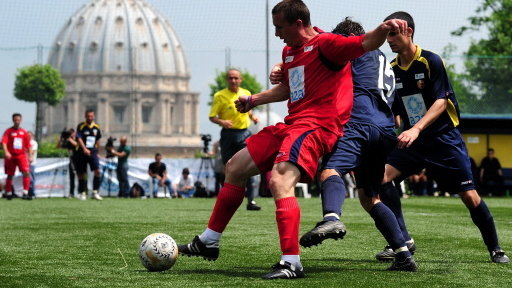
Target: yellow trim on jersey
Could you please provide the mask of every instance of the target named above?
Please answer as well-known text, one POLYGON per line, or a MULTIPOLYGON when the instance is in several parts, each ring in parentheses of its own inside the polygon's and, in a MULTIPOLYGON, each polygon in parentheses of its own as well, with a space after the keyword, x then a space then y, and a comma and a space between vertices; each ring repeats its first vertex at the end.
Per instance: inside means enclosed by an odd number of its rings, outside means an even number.
POLYGON ((249 96, 252 94, 247 90, 240 87, 237 93, 233 92, 227 88, 226 88, 215 93, 212 105, 210 110, 209 117, 217 117, 224 120, 232 120, 232 129, 245 129, 249 127, 250 123, 249 117, 249 113, 242 113, 238 112, 233 101, 238 100, 239 96, 249 96))
POLYGON ((459 120, 455 106, 453 102, 449 99, 448 98, 446 112, 447 112, 455 128, 456 127, 459 125, 459 120))
POLYGON ((82 122, 82 125, 80 125, 79 130, 82 130, 84 127, 89 126, 87 127, 92 128, 96 127, 97 129, 101 129, 100 128, 99 124, 98 124, 94 122, 90 124, 92 125, 87 125, 87 122, 82 122))

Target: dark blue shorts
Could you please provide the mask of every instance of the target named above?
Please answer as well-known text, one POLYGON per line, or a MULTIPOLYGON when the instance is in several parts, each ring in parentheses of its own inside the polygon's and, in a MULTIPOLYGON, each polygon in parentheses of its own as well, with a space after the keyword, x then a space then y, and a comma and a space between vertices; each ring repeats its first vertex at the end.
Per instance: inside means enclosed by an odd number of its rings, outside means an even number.
POLYGON ((221 131, 220 142, 220 147, 221 157, 224 164, 226 164, 228 160, 232 158, 234 154, 235 154, 242 149, 246 147, 245 140, 252 135, 249 129, 227 129, 223 128, 221 131))
POLYGON ((401 149, 396 149, 388 156, 388 164, 399 170, 402 174, 399 181, 411 175, 419 173, 422 169, 426 168, 428 172, 442 189, 451 192, 462 192, 475 189, 470 162, 466 146, 458 129, 453 129, 438 135, 428 135, 422 138, 421 135, 409 148, 401 149))
POLYGON ((392 127, 387 128, 379 127, 369 124, 353 123, 349 122, 344 128, 344 133, 343 137, 339 138, 332 152, 323 157, 322 162, 321 169, 334 169, 341 175, 354 170, 356 181, 357 188, 364 188, 366 193, 371 196, 377 193, 383 177, 387 156, 393 149, 396 145, 396 135, 392 127))
POLYGON ((90 157, 81 152, 78 152, 76 156, 75 168, 78 174, 82 174, 86 172, 87 172, 87 165, 91 166, 90 167, 90 170, 93 171, 100 168, 99 162, 99 158, 97 152, 98 151, 91 151, 90 157))

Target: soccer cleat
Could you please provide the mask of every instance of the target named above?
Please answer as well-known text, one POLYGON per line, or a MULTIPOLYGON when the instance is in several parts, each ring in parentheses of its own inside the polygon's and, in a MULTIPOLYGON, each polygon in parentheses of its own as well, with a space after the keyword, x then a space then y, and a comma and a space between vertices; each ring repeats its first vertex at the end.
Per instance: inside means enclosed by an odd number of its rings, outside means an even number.
POLYGON ((331 238, 336 240, 338 239, 342 239, 346 233, 346 227, 342 222, 338 220, 339 221, 324 221, 318 222, 314 228, 303 235, 300 239, 300 245, 307 248, 315 245, 322 244, 323 240, 331 238))
POLYGON ((256 204, 255 201, 252 201, 247 204, 247 210, 257 211, 261 210, 261 207, 256 204))
POLYGON ((33 199, 31 195, 25 194, 23 194, 22 197, 23 200, 32 200, 33 199))
POLYGON ((13 193, 11 192, 6 192, 5 197, 7 200, 12 200, 13 198, 13 193))
POLYGON ((396 259, 394 261, 391 266, 386 270, 391 271, 398 271, 413 272, 417 271, 417 265, 413 258, 412 257, 407 257, 404 261, 400 262, 396 259))
MULTIPOLYGON (((396 254, 391 247, 392 246, 386 245, 383 250, 375 255, 375 258, 380 261, 385 262, 389 262, 394 260, 396 255, 396 254)), ((414 241, 410 242, 406 242, 407 247, 410 252, 413 256, 416 249, 416 246, 414 241)))
POLYGON ((492 262, 496 263, 505 264, 509 263, 509 259, 508 257, 503 250, 499 249, 497 250, 495 250, 490 253, 492 262))
POLYGON ((286 261, 282 260, 271 267, 272 271, 262 277, 262 279, 268 280, 279 279, 289 279, 304 278, 305 276, 303 267, 298 268, 298 267, 286 261))
POLYGON ((214 261, 218 258, 219 254, 219 248, 214 246, 210 247, 206 246, 199 238, 199 236, 195 236, 191 243, 186 244, 178 246, 178 251, 181 255, 203 257, 205 260, 214 261))
POLYGON ((93 191, 93 197, 95 200, 99 200, 100 201, 104 199, 99 195, 99 193, 97 191, 93 191))
POLYGON ((79 198, 79 199, 84 201, 87 200, 87 196, 85 192, 81 192, 79 198))

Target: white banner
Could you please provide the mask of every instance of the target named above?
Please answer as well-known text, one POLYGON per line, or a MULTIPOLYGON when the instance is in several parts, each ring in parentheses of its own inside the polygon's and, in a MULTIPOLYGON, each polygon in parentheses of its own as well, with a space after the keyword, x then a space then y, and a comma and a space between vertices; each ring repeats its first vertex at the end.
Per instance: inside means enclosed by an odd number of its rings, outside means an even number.
MULTIPOLYGON (((69 172, 68 170, 69 158, 38 158, 35 171, 35 193, 36 197, 66 197, 69 193, 69 172)), ((215 180, 213 168, 214 159, 207 158, 203 159, 193 158, 187 158, 185 159, 163 159, 162 162, 166 164, 169 179, 174 183, 181 174, 183 168, 189 168, 191 174, 205 185, 209 191, 214 191, 215 180)), ((100 161, 101 166, 102 182, 101 180, 100 194, 104 196, 118 196, 118 184, 116 172, 117 159, 106 159, 102 158, 100 161)), ((149 158, 129 159, 129 167, 128 171, 130 187, 137 181, 146 191, 146 195, 150 195, 148 187, 149 177, 147 172, 149 165, 155 159, 149 158)), ((22 178, 18 170, 13 182, 15 191, 18 195, 21 195, 22 187, 22 178)), ((4 161, 0 158, 0 180, 5 183, 4 161)), ((88 189, 92 190, 92 175, 89 171, 89 180, 88 189)), ((75 176, 75 189, 77 189, 78 185, 78 180, 75 176)), ((163 188, 159 192, 163 196, 163 188)), ((74 195, 78 194, 76 190, 74 195)))

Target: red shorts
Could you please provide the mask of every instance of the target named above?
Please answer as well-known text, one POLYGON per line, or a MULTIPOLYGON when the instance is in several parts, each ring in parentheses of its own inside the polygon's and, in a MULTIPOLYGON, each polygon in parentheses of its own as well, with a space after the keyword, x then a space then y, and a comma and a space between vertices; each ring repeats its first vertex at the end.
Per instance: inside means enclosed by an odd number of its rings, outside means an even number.
POLYGON ((252 136, 246 140, 248 150, 253 160, 257 166, 260 172, 264 173, 271 170, 274 164, 287 161, 295 164, 301 172, 301 177, 300 182, 311 182, 316 173, 319 161, 323 155, 330 152, 332 148, 338 139, 338 135, 322 128, 305 125, 287 125, 283 123, 279 123, 273 126, 269 126, 252 136))
POLYGON ((16 168, 17 167, 18 167, 20 172, 29 172, 29 165, 28 160, 26 156, 26 154, 21 154, 19 155, 14 155, 9 159, 4 159, 4 164, 5 174, 13 176, 15 174, 16 168))

